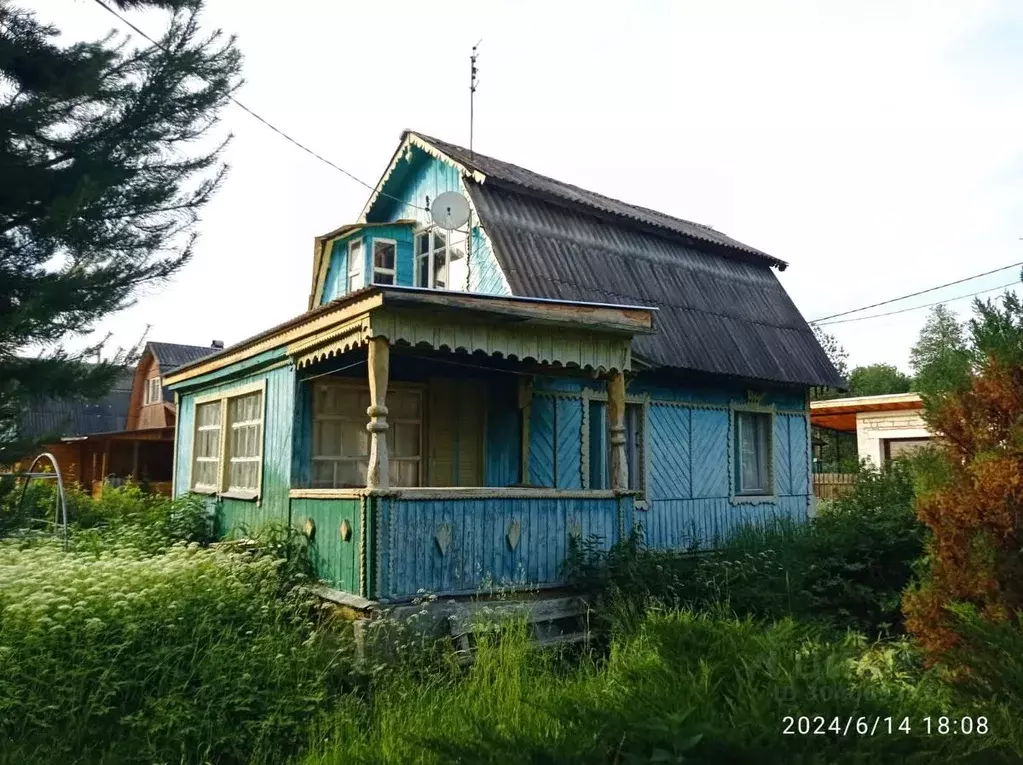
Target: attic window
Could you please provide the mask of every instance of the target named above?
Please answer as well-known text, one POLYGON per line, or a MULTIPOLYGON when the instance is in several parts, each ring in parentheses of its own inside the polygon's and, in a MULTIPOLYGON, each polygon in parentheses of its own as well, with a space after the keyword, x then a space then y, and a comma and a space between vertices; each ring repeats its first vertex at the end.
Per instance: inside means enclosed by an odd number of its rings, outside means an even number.
POLYGON ((158 403, 161 399, 162 390, 160 377, 156 377, 145 380, 145 384, 143 405, 158 403))
POLYGON ((396 241, 387 239, 373 239, 373 259, 374 263, 373 278, 373 284, 392 285, 396 283, 396 259, 397 245, 396 241))
POLYGON ((437 228, 422 230, 416 237, 416 286, 450 290, 465 290, 468 271, 466 252, 466 233, 461 231, 448 231, 437 228))

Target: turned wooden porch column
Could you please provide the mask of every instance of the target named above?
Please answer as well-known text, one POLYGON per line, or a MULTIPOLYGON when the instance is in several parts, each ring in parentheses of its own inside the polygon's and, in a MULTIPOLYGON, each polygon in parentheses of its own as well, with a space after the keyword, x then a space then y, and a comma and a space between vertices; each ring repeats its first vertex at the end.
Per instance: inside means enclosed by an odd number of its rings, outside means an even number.
POLYGON ((625 449, 626 442, 624 418, 625 412, 625 388, 623 371, 613 370, 609 375, 607 387, 608 393, 607 410, 610 450, 610 480, 611 488, 617 490, 627 490, 629 486, 628 479, 628 468, 625 449))
POLYGON ((375 337, 370 340, 368 351, 368 371, 370 394, 370 405, 366 412, 370 419, 366 427, 370 434, 370 449, 367 476, 367 488, 380 488, 385 489, 389 487, 389 465, 386 435, 389 426, 385 418, 388 412, 385 402, 388 384, 389 370, 389 346, 388 339, 383 337, 375 337))

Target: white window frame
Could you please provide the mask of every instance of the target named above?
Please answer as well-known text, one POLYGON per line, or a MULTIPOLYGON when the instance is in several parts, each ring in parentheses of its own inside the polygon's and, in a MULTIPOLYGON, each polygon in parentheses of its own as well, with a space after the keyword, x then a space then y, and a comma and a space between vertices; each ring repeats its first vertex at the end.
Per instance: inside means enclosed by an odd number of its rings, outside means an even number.
POLYGON ((160 402, 162 398, 162 392, 161 377, 157 377, 149 378, 145 380, 143 400, 143 405, 147 405, 160 402))
POLYGON ((219 478, 223 451, 224 429, 223 417, 224 413, 222 403, 218 400, 212 401, 201 401, 196 403, 193 410, 195 423, 193 430, 191 469, 189 485, 191 491, 206 493, 216 493, 219 487, 219 478), (195 452, 199 433, 205 431, 218 431, 217 457, 197 456, 195 452), (217 484, 197 484, 194 475, 196 462, 217 463, 217 484), (215 426, 208 425, 204 426, 199 425, 198 411, 200 406, 216 406, 219 410, 218 422, 215 426))
POLYGON ((397 285, 398 247, 397 239, 372 237, 371 251, 373 274, 373 283, 378 285, 377 274, 389 275, 391 278, 390 284, 384 283, 384 286, 397 285), (376 246, 378 243, 385 244, 392 246, 394 250, 394 267, 389 269, 378 267, 376 263, 376 246))
POLYGON ((732 503, 751 503, 774 502, 776 497, 775 454, 776 450, 774 441, 775 419, 775 407, 751 404, 730 405, 728 441, 729 480, 732 503), (767 485, 764 490, 747 491, 742 488, 742 451, 739 414, 754 414, 766 418, 766 453, 764 457, 764 468, 766 472, 767 485))
POLYGON ((465 291, 465 285, 456 288, 451 285, 451 244, 452 234, 457 234, 464 237, 464 246, 465 252, 463 257, 468 258, 470 249, 470 235, 460 230, 446 230, 434 225, 420 229, 416 231, 413 245, 414 286, 451 291, 465 291), (435 286, 435 266, 436 254, 443 252, 446 271, 446 284, 441 289, 435 286), (429 235, 430 246, 426 254, 419 253, 420 236, 429 235), (439 231, 445 235, 445 243, 442 249, 435 246, 434 234, 439 231), (421 262, 424 258, 428 261, 427 283, 423 285, 421 275, 421 262))
POLYGON ((254 500, 261 498, 266 434, 265 424, 266 402, 266 378, 257 382, 240 386, 221 392, 197 396, 193 403, 193 412, 202 404, 220 402, 220 431, 218 477, 216 486, 196 485, 193 475, 196 460, 195 449, 199 429, 197 417, 193 414, 194 421, 191 453, 189 483, 190 491, 197 493, 213 494, 230 498, 254 500), (261 393, 259 413, 259 420, 245 421, 237 424, 239 427, 258 423, 260 427, 257 479, 255 490, 234 490, 228 485, 229 463, 236 460, 256 461, 252 458, 230 458, 229 447, 234 424, 229 421, 228 400, 256 393, 261 393))
POLYGON ((360 237, 348 242, 347 270, 347 292, 352 292, 366 286, 365 275, 365 253, 364 238, 360 237), (358 287, 353 287, 353 282, 356 277, 362 282, 358 287), (359 249, 359 258, 353 257, 353 250, 359 249), (357 264, 357 268, 352 267, 357 264))
MULTIPOLYGON (((424 452, 425 409, 425 386, 412 383, 390 383, 388 392, 401 391, 415 392, 419 397, 419 419, 397 418, 389 415, 387 419, 390 428, 397 424, 414 424, 418 426, 419 432, 418 455, 414 457, 399 457, 389 454, 389 463, 406 462, 414 462, 418 464, 418 482, 415 486, 424 486, 424 452)), ((368 455, 353 457, 326 455, 316 455, 315 450, 317 421, 332 420, 346 422, 357 422, 362 429, 369 421, 368 413, 358 418, 342 415, 318 415, 315 411, 315 391, 310 411, 311 424, 310 453, 310 484, 312 484, 313 465, 317 462, 335 462, 333 486, 337 483, 337 464, 342 463, 356 463, 368 460, 368 455)), ((346 388, 362 393, 369 393, 368 382, 364 383, 351 380, 320 380, 313 385, 327 385, 346 388)), ((413 487, 396 487, 400 488, 415 488, 413 487)))

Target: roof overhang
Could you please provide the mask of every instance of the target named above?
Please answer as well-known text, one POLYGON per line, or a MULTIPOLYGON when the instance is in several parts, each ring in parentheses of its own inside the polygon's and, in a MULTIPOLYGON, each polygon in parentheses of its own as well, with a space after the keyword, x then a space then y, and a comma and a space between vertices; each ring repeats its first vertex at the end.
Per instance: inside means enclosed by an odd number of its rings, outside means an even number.
POLYGON ((60 442, 77 442, 110 440, 129 441, 148 441, 173 440, 174 426, 163 427, 94 433, 83 436, 76 436, 62 437, 60 442))
POLYGON ((855 432, 857 427, 857 415, 863 413, 871 413, 891 411, 909 411, 922 409, 925 404, 918 393, 904 393, 834 399, 811 402, 810 408, 812 425, 833 430, 848 432, 855 432))
POLYGON ((266 352, 281 348, 299 368, 367 344, 372 337, 387 337, 392 345, 423 346, 437 350, 460 351, 604 371, 631 369, 631 339, 636 334, 653 332, 655 308, 454 292, 395 286, 371 286, 313 310, 196 363, 177 368, 164 382, 173 388, 201 376, 247 360, 266 352))

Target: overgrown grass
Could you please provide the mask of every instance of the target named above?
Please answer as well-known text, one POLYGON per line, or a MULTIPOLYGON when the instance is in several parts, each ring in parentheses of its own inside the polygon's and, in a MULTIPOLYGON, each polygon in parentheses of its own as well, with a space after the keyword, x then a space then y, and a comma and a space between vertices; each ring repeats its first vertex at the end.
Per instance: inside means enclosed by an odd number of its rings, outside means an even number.
POLYGON ((342 656, 327 645, 309 617, 312 604, 295 592, 281 596, 278 559, 229 548, 207 548, 181 543, 156 556, 121 543, 96 554, 85 552, 64 553, 55 543, 37 543, 27 547, 0 542, 0 757, 8 762, 132 761, 149 762, 245 762, 256 751, 274 761, 294 748, 301 729, 345 679, 335 666, 342 656))
POLYGON ((616 638, 606 660, 585 659, 577 666, 529 648, 521 628, 482 644, 475 664, 463 676, 453 668, 426 681, 391 675, 379 679, 367 701, 352 701, 316 731, 310 753, 301 760, 306 765, 349 762, 610 763, 643 762, 762 763, 947 762, 959 756, 979 762, 1018 762, 1002 737, 968 740, 925 735, 923 717, 978 710, 956 700, 934 674, 922 672, 904 644, 871 647, 854 635, 838 641, 826 640, 816 628, 786 620, 767 625, 716 613, 675 612, 648 614, 636 632, 616 638), (786 715, 833 719, 894 717, 896 728, 905 716, 911 719, 912 732, 877 735, 784 735, 786 715))
MULTIPOLYGON (((57 540, 19 533, 0 541, 0 761, 14 763, 53 762, 279 762, 299 749, 311 720, 350 685, 352 662, 348 644, 318 618, 318 605, 298 586, 308 576, 308 561, 300 534, 285 528, 264 528, 256 542, 209 545, 212 523, 207 507, 195 497, 176 500, 146 494, 132 485, 106 491, 99 502, 73 490, 68 497, 74 527, 71 550, 65 553, 57 540)), ((53 486, 32 486, 21 511, 11 512, 11 493, 7 494, 7 518, 34 518, 53 507, 53 486)))
MULTIPOLYGON (((310 566, 301 535, 284 527, 263 529, 258 542, 210 543, 211 518, 203 502, 152 497, 131 486, 106 492, 101 502, 74 494, 72 548, 66 554, 56 540, 16 534, 0 542, 0 763, 472 762, 553 763, 704 762, 708 763, 1019 762, 1023 757, 1020 625, 990 626, 963 610, 965 674, 923 669, 913 648, 888 625, 921 543, 921 528, 906 514, 905 475, 884 473, 869 478, 854 498, 827 509, 811 525, 741 530, 714 553, 698 555, 643 550, 640 540, 575 558, 577 580, 602 590, 610 637, 598 650, 581 653, 542 652, 527 643, 524 624, 483 634, 474 665, 458 666, 448 649, 386 622, 375 631, 391 646, 368 665, 355 662, 349 641, 304 592, 310 566), (924 736, 924 716, 985 715, 991 720, 988 736, 924 736), (895 731, 872 735, 836 734, 830 725, 850 719, 892 718, 895 731), (785 735, 787 716, 823 719, 824 733, 785 735), (847 627, 890 637, 876 644, 847 627), (909 717, 911 733, 896 730, 909 717)), ((52 489, 37 488, 24 519, 52 511, 52 489)))

